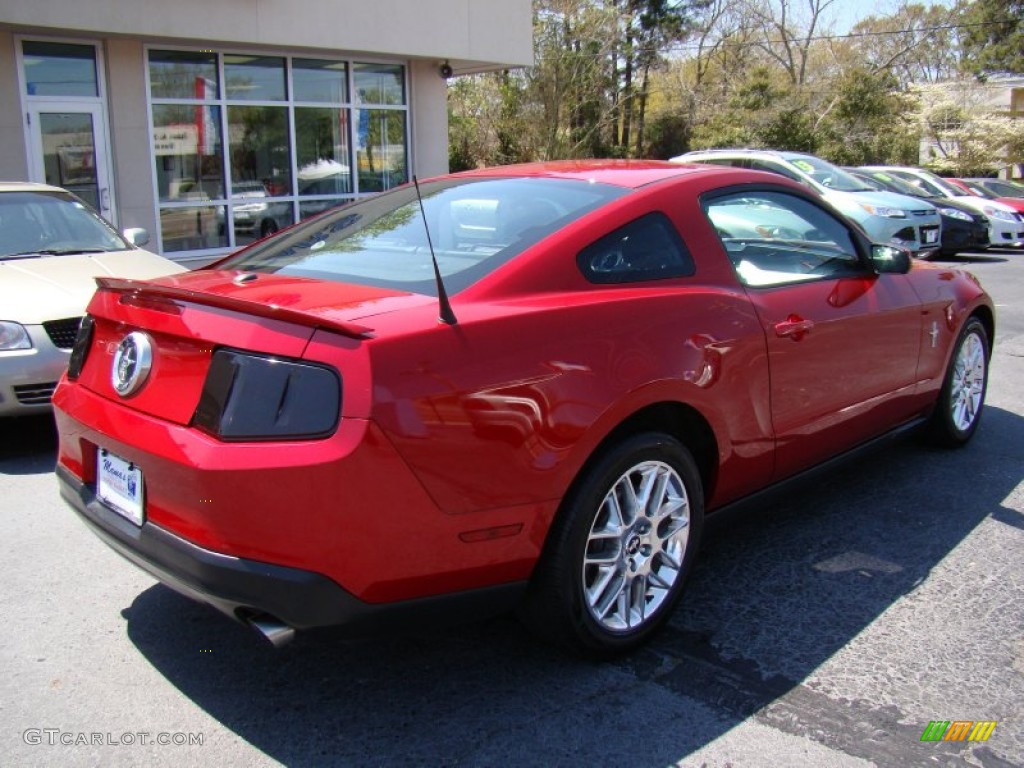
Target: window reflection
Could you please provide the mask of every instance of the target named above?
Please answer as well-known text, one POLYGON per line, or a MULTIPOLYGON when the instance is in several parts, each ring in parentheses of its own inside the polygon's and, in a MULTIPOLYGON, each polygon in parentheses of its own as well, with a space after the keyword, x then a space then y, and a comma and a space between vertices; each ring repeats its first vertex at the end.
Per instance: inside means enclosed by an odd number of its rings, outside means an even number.
POLYGON ((172 252, 223 247, 229 245, 223 227, 223 206, 176 206, 162 208, 160 212, 160 225, 164 252, 172 252))
POLYGON ((347 94, 347 65, 343 62, 295 58, 293 62, 293 70, 292 75, 294 92, 293 99, 298 102, 340 103, 348 101, 347 94))
POLYGON ((149 73, 151 94, 153 98, 164 98, 209 100, 218 98, 218 79, 216 54, 212 53, 181 51, 151 51, 149 58, 149 73))
POLYGON ((94 46, 89 45, 79 45, 47 42, 25 41, 23 45, 23 64, 27 94, 33 96, 99 96, 94 46))
POLYGON ((150 50, 149 55, 150 112, 164 252, 241 246, 321 211, 350 201, 356 194, 386 190, 407 180, 407 116, 404 67, 399 64, 369 64, 326 59, 213 52, 150 50), (353 99, 367 107, 352 109, 353 99))
POLYGON ((245 202, 232 205, 233 224, 236 245, 244 245, 272 234, 293 224, 292 203, 269 201, 264 187, 257 182, 241 182, 233 185, 233 198, 245 198, 245 202))
POLYGON ((183 105, 154 105, 153 110, 153 140, 159 198, 161 202, 204 201, 220 198, 223 193, 222 145, 220 123, 220 108, 215 106, 183 105))
POLYGON ((374 192, 389 189, 406 181, 405 127, 405 115, 403 111, 362 109, 357 111, 357 155, 360 192, 374 192))
POLYGON ((283 107, 245 106, 228 106, 228 124, 233 195, 237 182, 260 181, 269 195, 275 196, 291 194, 290 143, 288 130, 287 109, 283 107))
POLYGON ((236 55, 224 55, 225 66, 226 98, 231 99, 257 101, 285 101, 285 74, 283 58, 236 55))
POLYGON ((335 199, 333 200, 317 200, 305 202, 301 202, 299 206, 300 219, 304 220, 320 214, 326 211, 352 201, 349 199, 335 199))
POLYGON ((348 110, 335 108, 295 108, 296 143, 296 154, 298 169, 298 195, 315 195, 345 193, 351 192, 351 177, 348 120, 348 110))
POLYGON ((92 115, 78 112, 62 113, 39 112, 38 117, 42 143, 45 178, 46 183, 66 188, 79 196, 96 210, 100 211, 99 190, 96 170, 95 133, 92 115))
POLYGON ((396 105, 405 103, 403 66, 397 65, 372 64, 354 64, 355 89, 358 99, 362 104, 396 105))

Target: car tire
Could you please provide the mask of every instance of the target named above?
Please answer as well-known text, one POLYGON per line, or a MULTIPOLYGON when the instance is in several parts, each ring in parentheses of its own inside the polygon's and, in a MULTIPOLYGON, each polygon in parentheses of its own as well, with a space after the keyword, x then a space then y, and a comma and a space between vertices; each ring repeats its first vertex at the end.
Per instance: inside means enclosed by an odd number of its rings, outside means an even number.
POLYGON ((266 237, 279 231, 278 223, 272 219, 267 219, 262 221, 260 231, 261 238, 266 237))
POLYGON ((636 649, 661 627, 679 599, 695 560, 703 527, 703 490, 698 469, 689 451, 677 440, 662 433, 643 433, 626 438, 598 455, 577 479, 557 514, 519 614, 536 633, 589 658, 607 658, 636 649))
POLYGON ((972 317, 966 323, 958 336, 941 391, 930 424, 931 437, 939 445, 946 447, 958 447, 967 443, 975 432, 981 417, 987 388, 989 360, 989 344, 988 333, 979 319, 972 317))

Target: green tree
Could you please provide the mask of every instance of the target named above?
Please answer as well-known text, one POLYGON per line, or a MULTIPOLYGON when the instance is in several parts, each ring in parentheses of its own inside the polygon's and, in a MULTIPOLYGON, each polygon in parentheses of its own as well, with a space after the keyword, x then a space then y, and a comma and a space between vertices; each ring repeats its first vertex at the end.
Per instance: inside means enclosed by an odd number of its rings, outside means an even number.
POLYGON ((854 36, 848 46, 854 58, 853 66, 873 72, 886 72, 893 75, 901 88, 914 83, 935 82, 957 77, 963 69, 965 27, 963 0, 953 6, 907 3, 889 16, 868 16, 856 24, 851 31, 854 36))
POLYGON ((820 138, 819 152, 840 165, 884 164, 916 164, 920 141, 920 131, 912 115, 917 103, 898 88, 897 76, 890 70, 873 71, 864 66, 848 69, 834 82, 834 101, 818 120, 816 131, 820 138))
POLYGON ((975 0, 966 7, 963 16, 963 22, 968 30, 965 42, 970 64, 976 73, 1003 73, 1024 74, 1024 0, 975 0))

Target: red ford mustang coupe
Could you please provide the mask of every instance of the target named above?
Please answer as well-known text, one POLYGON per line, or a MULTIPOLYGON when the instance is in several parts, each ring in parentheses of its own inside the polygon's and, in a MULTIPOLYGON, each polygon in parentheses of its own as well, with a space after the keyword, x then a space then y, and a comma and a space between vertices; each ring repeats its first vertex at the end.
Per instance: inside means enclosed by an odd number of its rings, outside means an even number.
POLYGON ((587 655, 602 656, 634 648, 666 621, 694 564, 705 516, 888 436, 922 425, 943 445, 963 445, 976 429, 984 400, 994 321, 993 304, 972 275, 916 262, 900 249, 867 241, 862 232, 798 185, 773 173, 649 162, 567 162, 480 170, 401 187, 311 219, 197 272, 147 281, 101 278, 54 402, 60 433, 58 476, 63 497, 106 543, 169 586, 254 625, 278 645, 303 628, 342 624, 365 628, 454 608, 457 614, 514 607, 540 632, 587 655))

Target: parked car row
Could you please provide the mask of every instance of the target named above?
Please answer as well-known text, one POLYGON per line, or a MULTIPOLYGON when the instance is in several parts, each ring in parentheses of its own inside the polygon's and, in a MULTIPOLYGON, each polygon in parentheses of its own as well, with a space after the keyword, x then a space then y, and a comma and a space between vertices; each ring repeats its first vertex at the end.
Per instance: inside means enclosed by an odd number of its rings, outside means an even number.
MULTIPOLYGON (((769 171, 800 182, 813 189, 845 215, 862 226, 873 240, 898 244, 923 257, 937 253, 950 254, 965 250, 982 250, 991 246, 1024 247, 1024 215, 1018 203, 998 196, 979 183, 974 190, 967 181, 962 189, 922 169, 887 166, 867 166, 855 169, 843 169, 814 156, 796 152, 746 149, 716 149, 691 152, 672 158, 672 162, 696 162, 769 171)), ((1007 184, 999 188, 1012 190, 1017 185, 1007 184)))
POLYGON ((942 222, 941 253, 948 256, 964 251, 982 251, 988 248, 991 244, 989 219, 971 206, 915 185, 904 179, 885 170, 859 169, 852 168, 847 170, 868 185, 905 195, 924 199, 936 206, 942 222))
POLYGON ((916 186, 933 194, 941 195, 959 202, 986 216, 989 222, 991 245, 1003 247, 1024 247, 1024 216, 1012 207, 996 200, 988 200, 970 193, 926 170, 914 168, 887 166, 867 166, 867 170, 881 170, 901 178, 916 186))

